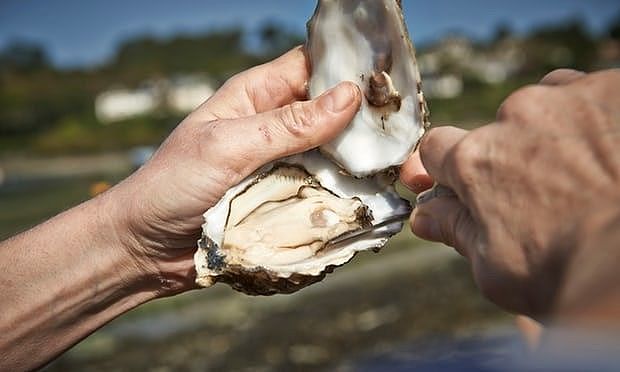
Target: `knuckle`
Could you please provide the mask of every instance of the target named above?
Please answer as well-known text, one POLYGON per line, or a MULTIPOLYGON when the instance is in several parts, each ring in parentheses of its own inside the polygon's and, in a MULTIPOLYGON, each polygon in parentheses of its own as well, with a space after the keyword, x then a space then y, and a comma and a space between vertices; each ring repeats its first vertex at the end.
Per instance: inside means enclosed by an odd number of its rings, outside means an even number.
POLYGON ((300 102, 296 102, 288 106, 283 110, 282 123, 288 133, 296 137, 301 137, 310 132, 316 119, 316 115, 309 109, 308 105, 300 102))
POLYGON ((440 128, 434 128, 429 130, 423 137, 420 142, 419 148, 420 150, 420 154, 423 158, 427 154, 432 153, 439 147, 443 144, 443 138, 442 134, 443 128, 439 127, 440 128))
POLYGON ((282 74, 273 69, 265 69, 263 80, 264 81, 261 85, 261 89, 263 90, 264 94, 268 96, 278 100, 287 95, 286 93, 290 90, 290 86, 288 82, 282 75, 282 74))
POLYGON ((460 235, 467 230, 464 229, 468 224, 469 218, 470 218, 468 210, 463 207, 457 210, 453 218, 453 222, 449 231, 452 237, 451 246, 457 248, 459 252, 467 252, 464 246, 466 243, 464 237, 460 235))
POLYGON ((458 179, 462 180, 464 175, 469 173, 479 155, 479 151, 477 146, 473 144, 471 140, 468 139, 471 137, 466 137, 455 145, 451 151, 447 155, 444 166, 449 168, 450 172, 454 174, 458 179))
MULTIPOLYGON (((456 237, 455 232, 456 234, 456 227, 455 222, 456 222, 455 218, 450 218, 448 219, 443 219, 444 224, 443 222, 440 226, 440 230, 439 231, 441 235, 440 239, 442 243, 446 244, 446 245, 451 247, 455 247, 456 237)), ((458 213, 460 212, 455 212, 458 213)))
POLYGON ((461 196, 467 199, 474 193, 477 186, 477 180, 480 176, 483 169, 488 166, 490 160, 484 150, 486 146, 484 140, 478 138, 473 131, 462 140, 458 142, 447 156, 443 165, 447 170, 452 182, 458 189, 461 196))
POLYGON ((540 106, 543 101, 550 94, 550 88, 545 86, 537 85, 531 85, 520 89, 510 95, 501 105, 497 112, 497 121, 518 121, 522 123, 529 123, 526 116, 536 111, 535 109, 540 106))

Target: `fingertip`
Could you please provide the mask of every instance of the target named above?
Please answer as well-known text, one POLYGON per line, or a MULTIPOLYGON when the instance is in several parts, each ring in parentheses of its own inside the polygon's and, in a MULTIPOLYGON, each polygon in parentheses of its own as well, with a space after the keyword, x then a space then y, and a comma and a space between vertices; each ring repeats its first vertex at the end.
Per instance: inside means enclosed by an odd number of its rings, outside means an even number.
POLYGON ((429 189, 433 186, 434 182, 425 169, 422 162, 418 150, 401 166, 400 178, 401 182, 409 189, 417 194, 418 194, 429 189))
POLYGON ((476 241, 478 234, 478 226, 472 218, 467 209, 457 198, 439 194, 439 196, 433 197, 426 201, 422 204, 418 204, 411 218, 412 232, 417 236, 423 239, 435 242, 439 242, 452 247, 460 254, 465 257, 470 257, 469 253, 476 241))
POLYGON ((410 221, 411 227, 412 232, 418 237, 425 240, 435 242, 441 242, 441 232, 439 224, 431 215, 423 212, 418 209, 412 214, 410 221))

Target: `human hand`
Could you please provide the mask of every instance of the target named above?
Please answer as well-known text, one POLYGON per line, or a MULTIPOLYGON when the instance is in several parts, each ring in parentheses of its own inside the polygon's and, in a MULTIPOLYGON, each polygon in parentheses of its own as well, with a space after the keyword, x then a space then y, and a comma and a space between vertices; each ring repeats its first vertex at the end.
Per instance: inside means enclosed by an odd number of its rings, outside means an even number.
POLYGON ((307 63, 302 49, 298 48, 276 60, 233 77, 211 98, 182 122, 143 168, 103 196, 116 221, 116 234, 134 258, 136 267, 161 283, 163 296, 194 288, 193 255, 203 222, 202 214, 219 200, 227 190, 270 161, 319 146, 335 137, 352 119, 360 106, 361 94, 356 86, 346 82, 313 101, 299 102, 306 99, 307 63))
POLYGON ((604 292, 617 291, 615 274, 620 258, 617 238, 620 224, 620 70, 613 70, 586 75, 575 71, 559 70, 549 75, 538 85, 521 89, 509 97, 499 109, 496 122, 470 132, 450 127, 435 128, 423 139, 419 152, 403 167, 402 181, 417 191, 427 189, 431 178, 454 191, 456 195, 435 197, 428 193, 422 195, 411 220, 413 232, 423 238, 448 244, 470 260, 476 282, 487 297, 506 309, 544 320, 598 299, 604 292), (594 286, 595 277, 601 280, 594 286), (615 280, 609 281, 610 272, 615 280))

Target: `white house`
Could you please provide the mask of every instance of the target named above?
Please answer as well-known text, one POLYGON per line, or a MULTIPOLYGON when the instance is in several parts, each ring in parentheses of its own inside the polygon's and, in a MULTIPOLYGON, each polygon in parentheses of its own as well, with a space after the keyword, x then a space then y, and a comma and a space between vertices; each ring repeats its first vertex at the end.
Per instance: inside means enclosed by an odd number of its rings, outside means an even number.
POLYGON ((215 90, 205 77, 191 75, 187 75, 172 80, 168 86, 166 97, 167 103, 169 108, 179 113, 189 113, 195 109, 212 96, 215 90))
POLYGON ((104 92, 97 96, 95 102, 95 109, 98 120, 102 123, 107 124, 128 119, 149 113, 156 109, 158 101, 156 92, 151 88, 137 90, 117 89, 104 92))
POLYGON ((148 114, 162 107, 181 114, 187 114, 195 109, 212 95, 215 90, 212 84, 203 75, 185 75, 170 80, 166 79, 153 80, 143 83, 141 88, 133 90, 121 88, 108 90, 96 96, 95 105, 96 116, 101 123, 106 124, 130 119, 134 117, 148 114))
POLYGON ((464 90, 464 83, 462 78, 454 74, 448 74, 444 75, 427 75, 423 76, 423 87, 425 96, 429 98, 437 98, 446 99, 455 98, 461 95, 464 90))

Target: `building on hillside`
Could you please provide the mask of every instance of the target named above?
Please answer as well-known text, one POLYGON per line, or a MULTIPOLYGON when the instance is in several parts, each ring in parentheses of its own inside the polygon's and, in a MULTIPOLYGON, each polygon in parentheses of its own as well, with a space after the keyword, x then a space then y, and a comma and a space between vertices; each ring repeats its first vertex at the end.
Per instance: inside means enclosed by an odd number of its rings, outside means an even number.
POLYGON ((118 122, 145 115, 151 114, 159 110, 166 110, 180 114, 186 114, 194 110, 214 93, 214 85, 205 77, 201 75, 184 75, 169 79, 163 79, 148 81, 144 83, 137 89, 118 88, 105 91, 98 95, 95 100, 95 112, 98 120, 104 124, 118 122))
POLYGON ((167 90, 166 99, 168 108, 178 113, 185 114, 193 111, 214 94, 214 86, 205 77, 198 75, 186 75, 171 80, 167 90))
POLYGON ((458 97, 463 93, 464 87, 464 83, 462 77, 454 74, 448 74, 444 75, 425 75, 422 77, 424 94, 427 98, 449 99, 458 97))
POLYGON ((98 95, 95 100, 95 111, 97 119, 104 124, 108 124, 133 118, 139 116, 148 114, 154 111, 158 105, 158 100, 156 91, 151 88, 136 89, 138 90, 120 89, 114 89, 106 91, 98 95))
POLYGON ((443 82, 456 86, 455 76, 469 76, 474 77, 485 83, 493 84, 503 82, 515 74, 523 67, 524 57, 520 41, 516 39, 507 39, 487 48, 476 47, 469 39, 460 37, 448 37, 430 49, 421 53, 418 59, 422 75, 438 76, 440 74, 444 75, 443 82))

